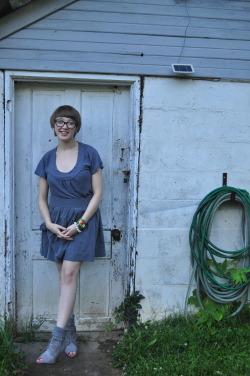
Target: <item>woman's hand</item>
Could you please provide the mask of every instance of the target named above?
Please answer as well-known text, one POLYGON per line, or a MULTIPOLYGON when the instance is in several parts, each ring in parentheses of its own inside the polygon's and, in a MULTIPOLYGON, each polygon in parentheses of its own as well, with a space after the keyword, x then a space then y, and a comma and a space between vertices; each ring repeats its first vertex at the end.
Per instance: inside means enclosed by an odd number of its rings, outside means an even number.
POLYGON ((74 239, 71 237, 75 235, 79 233, 78 232, 76 229, 75 225, 73 224, 71 225, 62 231, 62 234, 72 240, 74 239))
POLYGON ((74 225, 71 226, 67 228, 64 227, 60 225, 53 223, 48 223, 50 224, 46 224, 47 229, 55 234, 59 238, 66 240, 73 240, 72 234, 73 235, 75 235, 77 232, 74 225), (73 230, 73 227, 71 231, 69 231, 69 229, 73 226, 74 228, 73 230))

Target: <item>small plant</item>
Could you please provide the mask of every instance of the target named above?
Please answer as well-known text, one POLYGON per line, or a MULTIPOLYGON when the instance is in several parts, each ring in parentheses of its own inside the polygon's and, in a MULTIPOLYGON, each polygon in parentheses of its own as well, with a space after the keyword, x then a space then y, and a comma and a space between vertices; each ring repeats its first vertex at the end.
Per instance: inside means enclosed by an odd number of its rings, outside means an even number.
POLYGON ((145 298, 139 291, 135 291, 132 295, 127 294, 124 299, 120 306, 115 308, 114 313, 115 319, 115 323, 110 323, 109 327, 105 331, 110 331, 115 328, 114 327, 122 322, 124 323, 124 327, 127 328, 137 324, 138 319, 139 315, 139 311, 142 307, 140 303, 141 300, 145 298))
POLYGON ((14 325, 11 321, 6 319, 6 320, 0 323, 0 376, 11 376, 20 375, 24 374, 24 372, 28 367, 24 364, 23 359, 24 355, 19 349, 14 346, 14 340, 15 334, 14 325))
POLYGON ((202 304, 204 308, 205 309, 201 309, 201 308, 196 295, 196 290, 194 290, 192 296, 188 298, 188 303, 193 305, 198 309, 199 309, 197 313, 195 313, 195 315, 198 319, 198 324, 205 323, 209 326, 211 327, 212 324, 216 321, 218 322, 224 318, 228 316, 229 316, 232 304, 220 304, 215 302, 211 299, 204 295, 202 300, 202 304))
POLYGON ((238 284, 242 284, 248 281, 248 276, 250 273, 250 269, 248 268, 232 268, 228 270, 228 274, 229 278, 231 278, 232 281, 238 284))
POLYGON ((39 318, 38 320, 34 321, 33 317, 31 317, 27 324, 23 325, 23 326, 20 331, 16 334, 15 338, 15 342, 20 343, 25 343, 41 341, 45 340, 47 340, 39 335, 38 336, 38 331, 43 324, 45 320, 44 318, 39 318))
POLYGON ((128 323, 129 326, 134 325, 136 324, 138 319, 139 313, 139 309, 143 308, 142 307, 140 303, 141 299, 144 299, 144 296, 137 291, 134 292, 134 293, 130 295, 126 295, 124 300, 120 305, 119 307, 115 308, 114 314, 115 314, 116 319, 116 323, 119 323, 123 321, 123 322, 128 323))
MULTIPOLYGON (((234 315, 237 310, 242 303, 240 299, 226 303, 218 302, 212 299, 205 294, 205 292, 200 291, 200 300, 198 299, 196 290, 194 290, 192 296, 188 298, 188 303, 194 305, 199 311, 195 314, 198 319, 198 324, 205 323, 208 325, 206 326, 211 326, 213 322, 217 321, 218 322, 223 319, 227 318, 231 315, 234 315)), ((225 259, 222 263, 216 263, 216 267, 224 277, 226 279, 231 283, 233 283, 239 287, 240 286, 246 284, 249 280, 250 268, 239 268, 236 261, 229 261, 225 259)), ((207 263, 213 270, 214 264, 213 260, 207 260, 207 263)))

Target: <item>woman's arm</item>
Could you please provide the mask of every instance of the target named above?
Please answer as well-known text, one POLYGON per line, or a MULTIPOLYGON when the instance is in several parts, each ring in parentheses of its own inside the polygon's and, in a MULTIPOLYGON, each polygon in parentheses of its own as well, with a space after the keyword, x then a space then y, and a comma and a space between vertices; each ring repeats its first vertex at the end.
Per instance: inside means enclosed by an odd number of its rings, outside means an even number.
POLYGON ((47 180, 41 177, 40 176, 39 181, 39 182, 38 205, 42 216, 46 225, 47 229, 56 234, 58 237, 63 238, 67 240, 72 240, 72 239, 69 235, 63 234, 66 229, 66 228, 57 224, 51 222, 51 219, 48 206, 48 185, 47 180))
POLYGON ((50 215, 48 207, 48 185, 47 180, 41 177, 39 179, 39 184, 38 201, 38 205, 42 216, 46 225, 50 223, 51 221, 50 215))
POLYGON ((102 199, 103 190, 102 183, 102 170, 98 169, 96 173, 92 175, 92 182, 93 196, 89 203, 87 208, 85 212, 82 217, 84 221, 88 222, 93 215, 94 215, 97 210, 102 199))

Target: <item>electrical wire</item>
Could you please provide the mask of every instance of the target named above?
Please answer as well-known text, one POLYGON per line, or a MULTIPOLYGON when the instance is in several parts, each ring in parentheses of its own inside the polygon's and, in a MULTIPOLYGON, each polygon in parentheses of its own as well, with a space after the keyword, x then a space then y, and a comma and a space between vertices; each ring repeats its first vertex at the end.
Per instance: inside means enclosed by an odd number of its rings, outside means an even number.
POLYGON ((229 316, 235 316, 249 299, 250 289, 250 195, 246 190, 238 189, 233 187, 225 186, 216 189, 209 193, 200 203, 193 217, 189 233, 189 241, 193 268, 186 297, 185 306, 185 312, 187 312, 188 299, 193 285, 194 279, 196 279, 196 294, 200 307, 204 309, 201 295, 204 294, 217 303, 226 304, 240 301, 240 306, 229 316), (240 249, 231 251, 217 247, 210 239, 211 230, 216 212, 222 205, 229 202, 233 203, 235 202, 239 203, 242 209, 242 234, 244 246, 240 249), (247 273, 247 281, 243 283, 238 283, 234 282, 228 273, 224 271, 221 260, 236 261, 237 265, 235 268, 249 268, 249 273, 247 273))

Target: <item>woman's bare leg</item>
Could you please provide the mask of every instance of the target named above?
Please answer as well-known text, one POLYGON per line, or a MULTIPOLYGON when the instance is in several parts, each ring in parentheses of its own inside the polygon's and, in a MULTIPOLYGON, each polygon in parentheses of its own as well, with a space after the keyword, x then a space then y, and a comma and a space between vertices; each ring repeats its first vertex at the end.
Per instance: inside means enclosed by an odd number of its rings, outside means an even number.
POLYGON ((57 264, 59 275, 59 292, 60 290, 58 309, 57 326, 62 328, 66 327, 68 320, 71 317, 75 303, 77 286, 77 279, 82 262, 68 261, 64 260, 62 264, 57 264))

